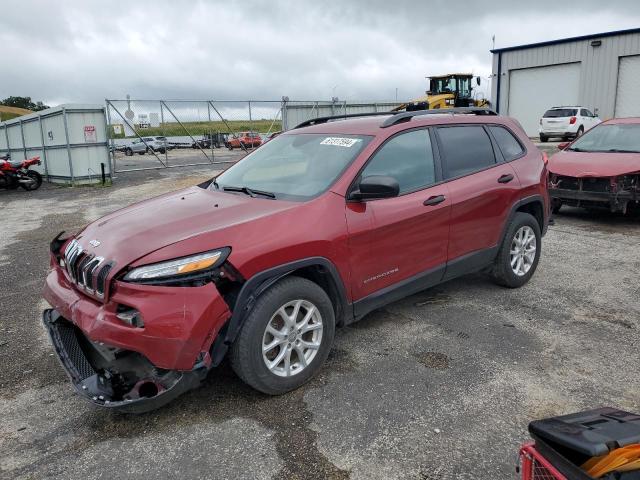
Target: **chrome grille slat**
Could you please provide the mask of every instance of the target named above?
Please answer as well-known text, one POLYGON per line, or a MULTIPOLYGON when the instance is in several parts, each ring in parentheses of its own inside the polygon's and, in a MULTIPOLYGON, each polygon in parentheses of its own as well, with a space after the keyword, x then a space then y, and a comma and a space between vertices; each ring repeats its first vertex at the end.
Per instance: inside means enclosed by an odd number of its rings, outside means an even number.
POLYGON ((77 240, 73 239, 67 246, 64 251, 64 260, 65 268, 70 279, 75 284, 81 289, 100 298, 103 297, 105 289, 105 282, 112 265, 108 264, 99 269, 105 259, 85 252, 77 240))

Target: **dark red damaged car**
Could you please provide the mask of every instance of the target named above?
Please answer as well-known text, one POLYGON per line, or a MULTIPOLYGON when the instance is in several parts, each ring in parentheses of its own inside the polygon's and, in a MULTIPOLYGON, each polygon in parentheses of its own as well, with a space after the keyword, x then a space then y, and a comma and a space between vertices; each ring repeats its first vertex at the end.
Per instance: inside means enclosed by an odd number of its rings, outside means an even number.
POLYGON ((549 192, 552 199, 553 212, 558 212, 563 205, 582 207, 589 209, 607 209, 611 211, 624 213, 637 208, 640 203, 640 118, 620 118, 606 121, 595 127, 573 142, 558 145, 563 150, 555 155, 549 160, 550 182, 549 192))
POLYGON ((301 386, 319 370, 330 351, 336 327, 353 323, 377 307, 472 271, 487 270, 498 284, 513 288, 526 284, 536 270, 548 221, 548 175, 544 158, 515 121, 481 109, 458 109, 440 113, 431 111, 394 113, 353 119, 333 118, 314 119, 274 138, 211 181, 130 206, 99 219, 71 237, 60 235, 51 242, 51 267, 43 294, 51 306, 42 317, 60 360, 78 391, 99 406, 135 413, 156 408, 197 385, 228 353, 233 370, 249 385, 267 394, 280 394, 301 386))

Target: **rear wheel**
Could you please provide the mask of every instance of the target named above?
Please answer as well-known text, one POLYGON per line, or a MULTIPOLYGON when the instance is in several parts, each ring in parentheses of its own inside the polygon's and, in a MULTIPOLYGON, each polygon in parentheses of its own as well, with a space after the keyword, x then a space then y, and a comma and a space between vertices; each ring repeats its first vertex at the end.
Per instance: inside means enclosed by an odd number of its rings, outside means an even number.
POLYGON ((537 268, 541 250, 541 238, 540 227, 537 221, 532 215, 522 212, 517 212, 508 228, 493 266, 492 275, 495 282, 509 288, 519 288, 528 282, 537 268))
POLYGON ((27 191, 31 191, 36 190, 41 186, 42 182, 42 178, 41 174, 35 171, 30 170, 26 172, 25 176, 29 177, 30 183, 20 183, 20 186, 27 191))
POLYGON ((266 394, 276 395, 285 393, 301 386, 313 377, 321 367, 330 350, 335 330, 335 320, 333 306, 325 291, 316 284, 306 279, 294 276, 285 278, 271 287, 258 298, 254 307, 248 316, 239 335, 231 349, 231 363, 234 370, 241 379, 252 387, 266 394))
POLYGON ((576 134, 576 138, 581 137, 584 133, 584 127, 582 126, 580 126, 576 134))
POLYGON ((131 148, 126 148, 125 151, 125 155, 128 156, 132 156, 133 154, 133 152, 131 148))
POLYGON ((540 134, 540 140, 542 143, 546 143, 547 142, 549 137, 546 136, 542 134, 540 134))

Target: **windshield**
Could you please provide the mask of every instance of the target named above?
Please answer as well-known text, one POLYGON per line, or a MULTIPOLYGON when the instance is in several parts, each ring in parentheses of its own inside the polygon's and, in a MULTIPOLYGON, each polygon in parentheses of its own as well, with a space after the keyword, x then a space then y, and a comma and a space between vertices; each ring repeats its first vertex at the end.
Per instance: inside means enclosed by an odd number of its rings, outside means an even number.
POLYGON ((340 134, 331 135, 323 134, 285 134, 277 137, 262 146, 216 178, 217 187, 212 183, 210 188, 222 190, 234 187, 245 187, 251 190, 274 193, 277 198, 304 200, 315 196, 327 189, 370 141, 372 137, 340 134))
POLYGON ((604 124, 592 129, 573 143, 569 149, 575 151, 602 152, 624 152, 640 153, 640 124, 604 124))
POLYGON ((554 110, 549 110, 544 113, 543 118, 559 118, 575 116, 577 113, 577 109, 552 109, 554 110))

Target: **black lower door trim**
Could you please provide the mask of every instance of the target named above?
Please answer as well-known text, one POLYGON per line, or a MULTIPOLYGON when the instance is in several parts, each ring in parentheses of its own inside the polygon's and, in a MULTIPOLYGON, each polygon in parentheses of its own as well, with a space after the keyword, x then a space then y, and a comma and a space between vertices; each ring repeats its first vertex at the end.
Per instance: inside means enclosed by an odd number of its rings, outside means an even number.
POLYGON ((442 281, 446 265, 442 265, 421 273, 375 292, 355 302, 353 306, 355 321, 360 319, 373 310, 421 291, 438 284, 442 281))

